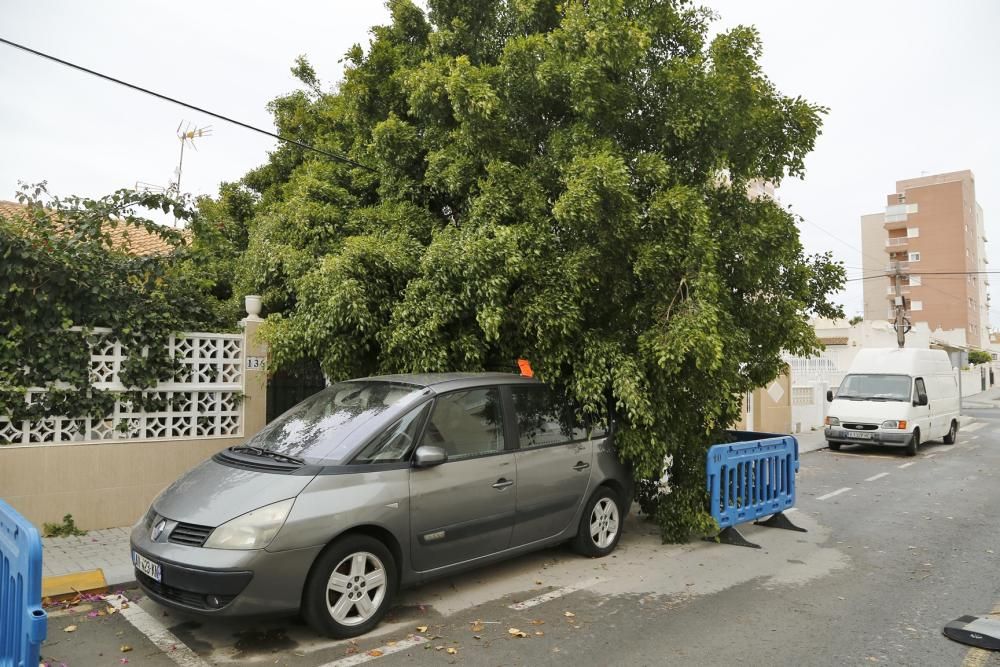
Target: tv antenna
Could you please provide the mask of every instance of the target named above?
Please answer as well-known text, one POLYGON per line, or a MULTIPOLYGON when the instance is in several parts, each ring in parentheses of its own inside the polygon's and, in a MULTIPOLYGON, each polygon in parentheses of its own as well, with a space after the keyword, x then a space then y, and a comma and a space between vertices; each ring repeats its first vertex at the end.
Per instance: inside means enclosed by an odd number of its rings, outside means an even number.
POLYGON ((210 136, 212 132, 212 126, 208 125, 201 127, 194 126, 189 122, 183 121, 177 126, 176 134, 181 143, 180 154, 178 166, 175 172, 176 179, 167 190, 180 197, 181 180, 185 145, 190 144, 192 149, 197 150, 195 143, 195 139, 210 136))

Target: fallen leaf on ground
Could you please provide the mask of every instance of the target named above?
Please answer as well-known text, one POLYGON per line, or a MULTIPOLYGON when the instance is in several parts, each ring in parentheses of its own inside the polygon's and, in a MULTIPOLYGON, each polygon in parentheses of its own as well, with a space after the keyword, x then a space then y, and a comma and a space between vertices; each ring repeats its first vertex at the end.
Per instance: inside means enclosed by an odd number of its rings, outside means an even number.
POLYGON ((484 626, 480 621, 476 621, 472 623, 471 631, 475 632, 479 632, 483 631, 484 627, 484 626))
POLYGON ((65 632, 74 632, 76 631, 78 626, 76 625, 71 625, 66 627, 62 630, 65 632))
POLYGON ((540 631, 536 631, 534 634, 537 636, 544 636, 544 632, 540 631))
POLYGON ((481 639, 481 635, 473 635, 473 638, 479 640, 481 639))
POLYGON ((422 633, 426 632, 428 630, 428 626, 424 625, 425 626, 418 626, 416 627, 416 631, 422 633))
POLYGON ((507 631, 510 635, 521 638, 527 638, 528 634, 516 628, 511 628, 507 631))
POLYGON ((380 657, 383 655, 383 651, 382 651, 378 649, 373 649, 369 651, 366 654, 372 657, 380 657))
POLYGON ((536 580, 535 583, 537 585, 541 585, 544 583, 540 580, 536 580))
POLYGON ((129 652, 133 650, 131 646, 124 644, 120 646, 120 651, 124 653, 129 652))
POLYGON ((568 618, 572 618, 575 617, 575 613, 574 613, 570 611, 565 611, 564 614, 564 616, 568 618))
POLYGON ((443 648, 446 648, 442 645, 438 645, 433 648, 438 651, 445 649, 443 648))
POLYGON ((393 640, 389 640, 391 641, 386 641, 387 645, 392 646, 396 644, 397 642, 393 640))
POLYGON ((447 653, 452 655, 456 655, 459 651, 455 648, 450 647, 447 649, 447 653))
POLYGON ((541 619, 536 619, 531 621, 530 622, 531 625, 541 625, 545 623, 545 621, 541 619))
POLYGON ((293 652, 294 656, 301 657, 305 657, 306 653, 304 650, 298 649, 293 652))

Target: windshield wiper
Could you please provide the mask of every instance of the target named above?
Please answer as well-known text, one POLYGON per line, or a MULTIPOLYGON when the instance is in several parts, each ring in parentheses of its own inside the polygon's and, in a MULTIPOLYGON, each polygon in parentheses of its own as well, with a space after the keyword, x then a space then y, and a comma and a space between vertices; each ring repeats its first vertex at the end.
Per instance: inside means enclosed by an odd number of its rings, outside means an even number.
POLYGON ((264 455, 272 458, 276 460, 293 463, 301 465, 305 463, 304 459, 288 455, 283 454, 268 450, 264 450, 264 455))
POLYGON ((262 448, 254 446, 244 445, 238 446, 233 446, 229 448, 229 451, 236 452, 240 452, 249 453, 253 454, 257 456, 264 456, 265 452, 262 448))
POLYGON ((301 465, 305 464, 304 459, 280 453, 254 446, 246 445, 234 446, 229 448, 230 451, 237 452, 250 453, 256 456, 272 458, 279 461, 301 465))

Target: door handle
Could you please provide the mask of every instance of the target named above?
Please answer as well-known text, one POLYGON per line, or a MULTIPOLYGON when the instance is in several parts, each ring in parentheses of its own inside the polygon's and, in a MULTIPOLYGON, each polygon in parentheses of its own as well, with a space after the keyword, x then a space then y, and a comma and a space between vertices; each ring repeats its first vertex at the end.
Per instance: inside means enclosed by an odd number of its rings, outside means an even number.
POLYGON ((514 484, 514 481, 505 479, 506 478, 500 478, 491 486, 494 488, 502 491, 514 484))
POLYGON ((582 461, 578 461, 573 467, 574 471, 582 471, 589 468, 590 464, 582 461))

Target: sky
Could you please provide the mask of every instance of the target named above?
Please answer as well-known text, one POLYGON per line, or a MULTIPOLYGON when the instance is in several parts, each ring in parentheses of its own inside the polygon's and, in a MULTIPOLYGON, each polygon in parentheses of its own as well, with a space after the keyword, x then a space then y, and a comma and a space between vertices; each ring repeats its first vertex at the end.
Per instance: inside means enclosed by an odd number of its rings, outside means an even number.
MULTIPOLYGON (((703 0, 719 17, 714 30, 754 24, 764 42, 763 69, 781 92, 830 107, 822 134, 807 161, 805 179, 786 180, 777 191, 782 202, 807 220, 799 228, 807 253, 831 250, 852 278, 861 275, 860 215, 881 211, 897 180, 968 168, 975 173, 977 199, 984 209, 990 265, 1000 267, 1000 93, 1000 59, 1000 3, 993 0, 915 0, 899 1, 703 0)), ((353 43, 368 43, 370 26, 388 22, 388 13, 380 0, 307 2, 216 1, 102 0, 87 3, 46 0, 0 0, 0 37, 273 131, 267 102, 298 87, 289 70, 296 56, 306 54, 327 86, 335 84, 342 70, 341 57, 353 43)), ((185 151, 182 189, 195 195, 216 193, 219 182, 235 180, 265 161, 273 139, 129 90, 0 44, 0 199, 13 199, 19 183, 46 181, 53 194, 99 196, 140 182, 165 186, 173 179, 179 152, 178 125, 211 126, 212 133, 185 151)), ((862 310, 861 282, 854 281, 835 298, 850 316, 862 310)), ((990 313, 993 325, 1000 325, 999 311, 990 313)))

